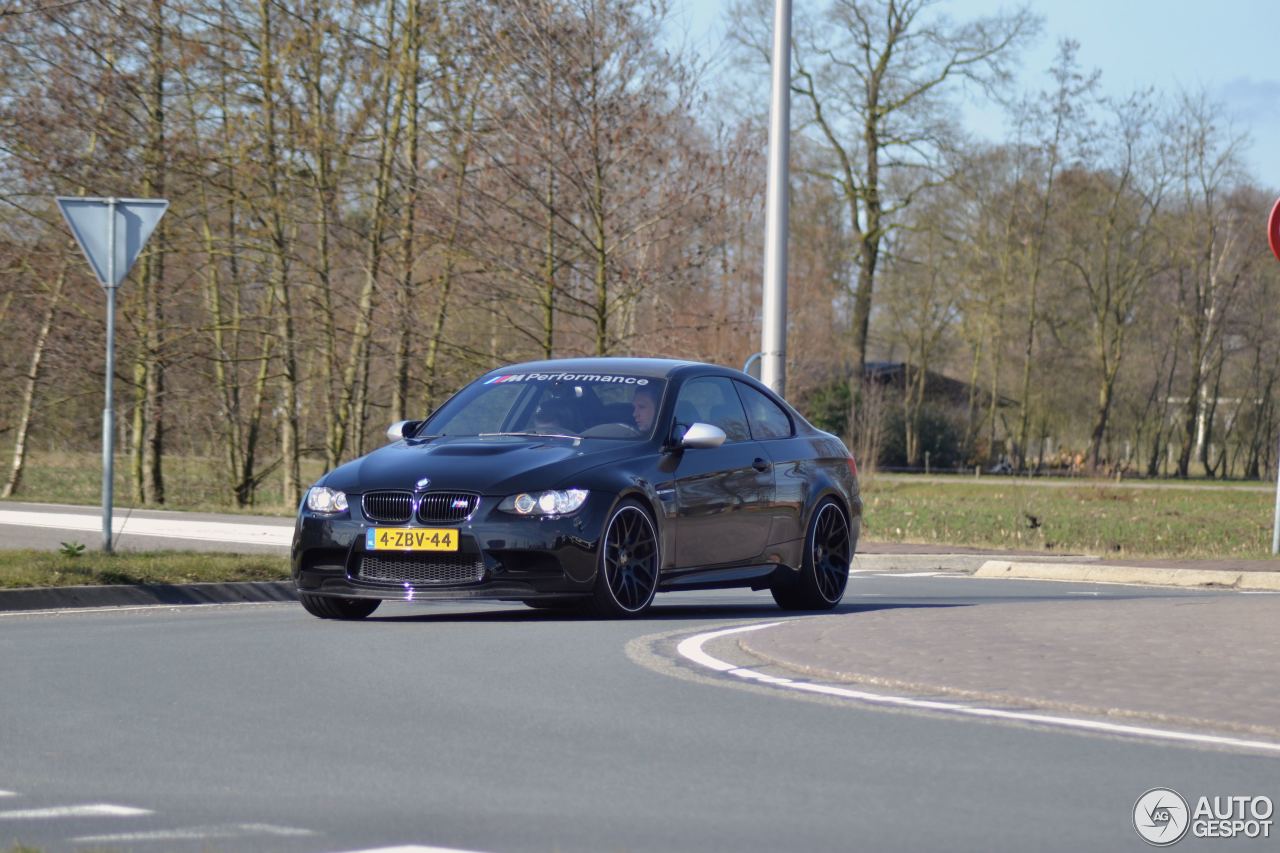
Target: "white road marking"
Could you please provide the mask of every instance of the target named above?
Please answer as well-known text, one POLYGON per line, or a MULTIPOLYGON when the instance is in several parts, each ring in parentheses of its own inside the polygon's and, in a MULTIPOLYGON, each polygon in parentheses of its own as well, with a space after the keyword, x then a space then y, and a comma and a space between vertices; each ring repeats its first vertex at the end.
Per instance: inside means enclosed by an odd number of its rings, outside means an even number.
POLYGON ((929 571, 930 572, 916 572, 894 573, 877 573, 874 577, 901 578, 926 577, 934 577, 945 573, 929 571))
POLYGON ((9 791, 5 790, 0 790, 0 798, 17 796, 16 792, 9 791))
POLYGON ((742 633, 770 628, 782 624, 781 622, 771 622, 701 634, 685 639, 677 645, 677 653, 689 660, 701 666, 720 672, 728 672, 740 669, 734 665, 729 664, 711 656, 703 651, 702 647, 706 642, 729 634, 742 633))
POLYGON ((476 851, 430 846, 409 845, 354 851, 348 851, 345 853, 479 853, 476 851))
MULTIPOLYGON (((121 534, 228 543, 249 544, 287 548, 292 544, 293 526, 255 524, 141 517, 132 517, 118 513, 113 518, 113 532, 117 537, 121 534)), ((101 517, 76 513, 50 513, 9 510, 0 510, 0 524, 28 527, 51 528, 71 531, 100 532, 102 528, 101 517)))
POLYGON ((72 839, 73 844, 104 844, 158 841, 196 841, 208 839, 229 839, 255 836, 296 837, 312 836, 317 834, 311 830, 262 824, 237 824, 224 826, 197 827, 113 834, 80 836, 72 839))
POLYGON ((108 804, 85 804, 87 805, 65 806, 35 809, 0 811, 0 820, 29 820, 86 817, 132 817, 152 814, 151 810, 108 804))
POLYGON ((1075 729, 1107 734, 1139 737, 1254 750, 1280 754, 1280 744, 1189 732, 1159 729, 1030 712, 1010 711, 956 703, 874 693, 829 685, 774 677, 724 662, 703 651, 704 643, 726 636, 774 627, 783 623, 771 622, 704 633, 688 638, 677 645, 677 653, 702 667, 737 677, 774 685, 784 688, 854 700, 871 704, 892 706, 1075 729))

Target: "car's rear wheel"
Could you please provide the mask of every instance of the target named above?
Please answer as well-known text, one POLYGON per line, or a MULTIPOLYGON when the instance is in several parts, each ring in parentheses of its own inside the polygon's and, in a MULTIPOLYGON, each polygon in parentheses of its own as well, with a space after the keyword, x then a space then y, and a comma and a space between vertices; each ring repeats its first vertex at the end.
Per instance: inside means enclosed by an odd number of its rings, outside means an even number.
POLYGON ((301 592, 299 596, 301 604, 308 613, 323 619, 356 620, 365 618, 375 611, 381 602, 377 599, 363 599, 322 596, 301 592))
POLYGON ((616 508, 610 517, 601 540, 596 584, 593 596, 594 607, 600 614, 613 617, 632 617, 643 613, 651 604, 657 589, 660 563, 660 552, 656 526, 650 513, 636 501, 625 501, 616 508))
POLYGON ((852 541, 848 520, 837 502, 827 499, 818 506, 811 519, 807 536, 803 561, 799 576, 777 584, 770 589, 779 607, 791 610, 826 610, 835 607, 843 596, 847 583, 852 555, 852 541))

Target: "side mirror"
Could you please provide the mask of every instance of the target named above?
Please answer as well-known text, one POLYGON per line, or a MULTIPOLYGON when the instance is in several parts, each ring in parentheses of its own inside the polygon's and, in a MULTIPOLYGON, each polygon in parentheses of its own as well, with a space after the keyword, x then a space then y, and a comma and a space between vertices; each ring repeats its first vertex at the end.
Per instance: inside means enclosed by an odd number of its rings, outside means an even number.
POLYGON ((689 449, 710 449, 720 447, 726 440, 726 433, 718 427, 710 424, 698 422, 688 427, 679 443, 681 447, 689 449))
POLYGON ((389 426, 386 432, 386 439, 391 442, 398 441, 404 438, 406 434, 411 434, 416 430, 421 421, 411 420, 405 420, 396 422, 389 426))

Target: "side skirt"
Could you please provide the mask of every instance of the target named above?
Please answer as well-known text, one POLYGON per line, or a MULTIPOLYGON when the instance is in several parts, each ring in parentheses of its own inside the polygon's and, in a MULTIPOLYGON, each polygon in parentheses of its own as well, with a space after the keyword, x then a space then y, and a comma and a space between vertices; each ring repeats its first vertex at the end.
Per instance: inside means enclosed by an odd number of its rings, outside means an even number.
POLYGON ((793 576, 797 571, 785 565, 770 563, 760 565, 705 569, 697 569, 682 572, 679 576, 662 578, 657 591, 662 592, 682 590, 690 590, 749 587, 754 590, 768 589, 776 579, 793 576))

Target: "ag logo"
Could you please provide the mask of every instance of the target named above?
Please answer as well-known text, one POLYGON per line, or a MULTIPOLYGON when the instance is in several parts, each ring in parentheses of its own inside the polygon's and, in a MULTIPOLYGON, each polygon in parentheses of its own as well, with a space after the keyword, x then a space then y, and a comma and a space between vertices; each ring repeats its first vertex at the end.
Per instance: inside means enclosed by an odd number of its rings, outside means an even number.
POLYGON ((1174 844, 1186 834, 1189 824, 1189 812, 1186 800, 1173 789, 1155 788, 1143 794, 1135 803, 1133 817, 1134 827, 1143 840, 1155 846, 1166 846, 1174 844))

